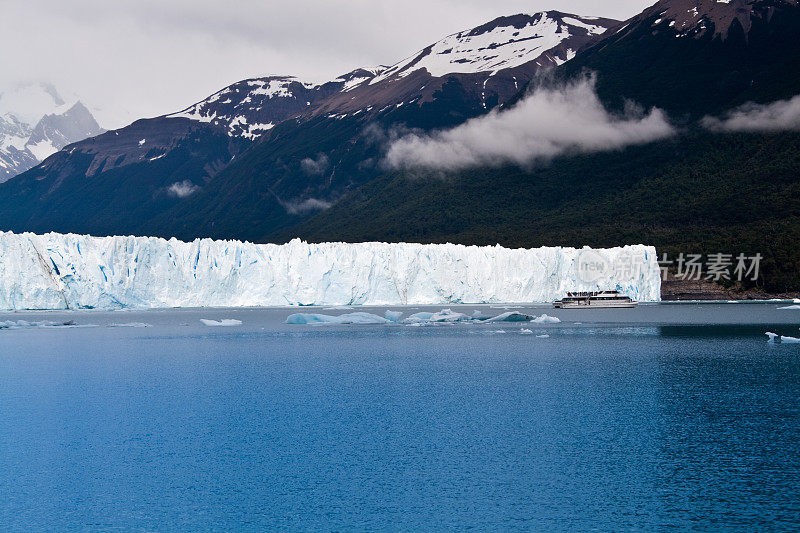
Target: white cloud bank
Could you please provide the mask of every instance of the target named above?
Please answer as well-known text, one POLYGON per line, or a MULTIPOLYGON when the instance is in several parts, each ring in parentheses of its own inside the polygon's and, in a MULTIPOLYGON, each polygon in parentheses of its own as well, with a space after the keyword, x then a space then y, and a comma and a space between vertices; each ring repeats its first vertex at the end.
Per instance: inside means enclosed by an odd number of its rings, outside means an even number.
POLYGON ((800 130, 800 96, 796 96, 788 100, 783 100, 764 105, 749 103, 728 112, 722 118, 706 117, 702 120, 702 125, 711 130, 732 132, 736 131, 765 132, 788 130, 800 130))
POLYGON ((538 89, 509 110, 494 111, 451 129, 427 135, 413 134, 407 135, 394 142, 389 148, 386 159, 390 166, 396 168, 422 167, 444 170, 455 170, 473 166, 497 166, 509 163, 527 165, 569 152, 592 152, 619 149, 629 145, 642 144, 671 136, 676 132, 660 109, 653 109, 648 113, 630 111, 623 115, 614 115, 604 108, 596 93, 594 79, 587 78, 556 89, 538 89))
POLYGON ((284 202, 283 205, 288 214, 300 214, 313 211, 327 210, 331 205, 331 203, 320 199, 313 198, 309 198, 302 201, 290 202, 284 202))
POLYGON ((314 159, 308 158, 301 160, 301 168, 308 176, 318 176, 324 174, 329 166, 329 159, 325 153, 319 153, 314 159))

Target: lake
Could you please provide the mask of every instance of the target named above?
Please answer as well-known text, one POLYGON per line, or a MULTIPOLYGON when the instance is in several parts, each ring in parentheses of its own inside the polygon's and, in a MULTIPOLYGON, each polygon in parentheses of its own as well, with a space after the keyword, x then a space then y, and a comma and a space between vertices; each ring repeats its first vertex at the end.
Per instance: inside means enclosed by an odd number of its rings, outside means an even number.
MULTIPOLYGON (((126 530, 481 530, 764 529, 794 531, 800 525, 800 344, 768 344, 765 331, 800 337, 800 310, 781 310, 773 303, 651 305, 632 310, 555 310, 540 306, 512 310, 560 317, 558 324, 504 323, 411 327, 399 324, 314 326, 283 323, 292 312, 344 313, 349 311, 312 309, 211 309, 0 313, 0 322, 15 321, 17 327, 0 330, 0 529, 13 531, 126 530), (209 328, 201 320, 237 319, 242 325, 209 328), (17 323, 73 323, 48 328, 17 323)), ((501 314, 501 306, 452 306, 463 313, 501 314)), ((393 308, 408 315, 425 308, 393 308)))

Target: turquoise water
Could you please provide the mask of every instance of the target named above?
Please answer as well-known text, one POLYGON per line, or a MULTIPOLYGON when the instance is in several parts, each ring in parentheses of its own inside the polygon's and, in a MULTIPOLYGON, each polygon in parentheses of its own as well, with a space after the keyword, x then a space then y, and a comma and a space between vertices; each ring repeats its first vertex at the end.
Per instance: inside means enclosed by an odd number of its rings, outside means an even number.
POLYGON ((799 335, 800 311, 778 311, 775 304, 715 306, 658 306, 631 311, 598 312, 531 310, 561 316, 562 324, 505 324, 426 327, 382 326, 290 326, 282 323, 290 310, 176 310, 133 313, 20 313, 0 316, 0 320, 74 321, 77 327, 0 329, 0 529, 13 531, 110 530, 430 530, 475 528, 479 530, 763 529, 795 531, 800 521, 800 345, 767 345, 764 331, 799 335), (241 327, 205 327, 198 319, 241 319, 241 327), (137 321, 151 327, 108 327, 137 321))

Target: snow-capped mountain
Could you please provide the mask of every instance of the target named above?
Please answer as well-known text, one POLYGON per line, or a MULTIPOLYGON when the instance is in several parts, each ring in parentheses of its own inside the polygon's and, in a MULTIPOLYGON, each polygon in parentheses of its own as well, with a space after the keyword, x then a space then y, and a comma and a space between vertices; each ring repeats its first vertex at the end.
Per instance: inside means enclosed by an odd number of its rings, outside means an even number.
POLYGON ((498 18, 478 27, 456 33, 428 46, 405 59, 352 86, 347 94, 340 94, 326 99, 314 112, 318 114, 346 114, 368 109, 379 110, 391 105, 430 101, 448 80, 456 78, 471 95, 480 99, 484 108, 503 102, 512 96, 540 71, 560 65, 573 58, 582 48, 595 41, 610 28, 618 25, 619 21, 605 18, 587 17, 552 11, 529 14, 520 14, 498 18))
MULTIPOLYGON (((81 232, 133 232, 132 225, 149 225, 140 231, 159 234, 162 214, 173 207, 189 209, 188 215, 203 217, 175 234, 191 236, 208 225, 221 236, 226 230, 215 221, 235 212, 252 213, 252 238, 259 238, 265 226, 284 225, 286 217, 307 216, 383 172, 379 165, 382 147, 379 132, 399 126, 426 130, 453 126, 506 102, 542 70, 564 64, 618 21, 550 12, 504 16, 472 29, 450 35, 389 67, 360 68, 322 84, 309 83, 290 76, 270 76, 239 81, 178 112, 140 121, 72 145, 22 176, 32 187, 18 187, 1 204, 7 206, 5 215, 43 223, 56 217, 60 220, 47 228, 78 232, 73 223, 80 219, 81 232), (74 209, 49 210, 44 205, 62 195, 68 195, 74 209), (86 180, 102 175, 104 180, 86 180), (28 206, 29 200, 41 207, 28 206)), ((188 220, 184 214, 170 215, 170 223, 188 220)))
POLYGON ((167 115, 166 118, 184 118, 212 124, 224 128, 230 136, 241 137, 252 140, 257 138, 283 120, 306 113, 317 102, 340 91, 345 92, 377 75, 378 70, 357 69, 330 82, 322 84, 304 82, 292 76, 271 76, 240 81, 225 88, 205 99, 179 112, 167 115))
POLYGON ((515 68, 530 62, 536 62, 539 66, 560 65, 575 56, 576 52, 594 37, 603 33, 618 21, 565 14, 555 11, 537 13, 498 18, 482 26, 450 35, 386 70, 378 77, 369 82, 373 84, 394 76, 404 77, 416 70, 424 69, 433 77, 440 77, 453 73, 474 74, 515 68))
POLYGON ((318 86, 290 76, 273 76, 244 80, 223 89, 204 100, 166 118, 186 118, 223 127, 230 135, 252 139, 258 138, 278 123, 289 118, 351 113, 382 110, 387 106, 423 100, 430 100, 448 78, 456 76, 471 86, 470 90, 487 102, 493 93, 500 102, 511 96, 541 69, 561 65, 575 56, 578 51, 619 22, 611 19, 579 16, 550 11, 501 17, 481 26, 450 35, 390 67, 360 68, 318 86))
POLYGON ((50 85, 41 83, 19 86, 10 91, 0 94, 0 128, 0 183, 5 181, 31 168, 68 144, 102 133, 104 130, 99 126, 89 110, 80 102, 66 103, 55 89, 50 85))
POLYGON ((27 149, 40 161, 42 161, 68 144, 99 134, 104 131, 98 124, 89 110, 81 102, 77 102, 62 113, 46 114, 35 126, 26 144, 27 149))
POLYGON ((25 147, 32 132, 31 126, 21 121, 14 115, 8 113, 0 117, 0 184, 15 175, 36 165, 40 161, 25 147))

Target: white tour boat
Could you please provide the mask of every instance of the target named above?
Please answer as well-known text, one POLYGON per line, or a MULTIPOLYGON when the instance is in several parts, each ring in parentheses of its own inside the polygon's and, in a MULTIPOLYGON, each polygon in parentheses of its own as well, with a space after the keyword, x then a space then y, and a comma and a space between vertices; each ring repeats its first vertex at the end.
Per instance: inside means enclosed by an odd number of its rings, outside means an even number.
POLYGON ((633 300, 629 297, 621 294, 617 291, 603 291, 599 292, 571 292, 561 299, 554 302, 554 308, 573 309, 614 308, 632 308, 637 306, 637 302, 633 300))

